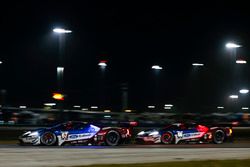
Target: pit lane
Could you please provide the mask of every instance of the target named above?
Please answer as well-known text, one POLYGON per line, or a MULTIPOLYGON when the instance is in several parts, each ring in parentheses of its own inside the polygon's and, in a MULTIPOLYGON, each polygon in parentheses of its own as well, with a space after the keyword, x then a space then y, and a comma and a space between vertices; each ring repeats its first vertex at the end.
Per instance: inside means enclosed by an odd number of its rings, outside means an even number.
POLYGON ((210 144, 192 144, 170 145, 123 145, 118 147, 96 146, 68 146, 60 147, 52 146, 54 147, 30 146, 19 146, 15 144, 0 144, 0 166, 26 167, 29 166, 35 167, 48 166, 74 166, 81 165, 104 164, 117 164, 140 163, 158 162, 175 161, 204 160, 214 159, 218 160, 223 159, 245 159, 250 158, 250 142, 237 142, 233 143, 226 143, 218 145, 210 144))

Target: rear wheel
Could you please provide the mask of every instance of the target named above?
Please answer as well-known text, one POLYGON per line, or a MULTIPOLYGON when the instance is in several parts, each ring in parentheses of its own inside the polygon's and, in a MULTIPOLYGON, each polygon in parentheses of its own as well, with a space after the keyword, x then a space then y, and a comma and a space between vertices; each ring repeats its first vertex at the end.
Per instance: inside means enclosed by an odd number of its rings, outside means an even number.
POLYGON ((42 134, 41 137, 41 144, 42 144, 46 146, 51 146, 56 144, 57 140, 56 135, 54 133, 50 132, 46 132, 42 134))
POLYGON ((113 130, 109 130, 111 131, 108 131, 105 137, 105 141, 108 146, 115 146, 119 145, 120 139, 121 139, 120 135, 117 131, 113 130))
POLYGON ((215 130, 213 134, 213 142, 216 144, 222 144, 223 143, 225 138, 225 134, 223 130, 219 129, 217 130, 215 130))
POLYGON ((161 142, 164 144, 172 144, 174 141, 174 136, 172 132, 168 131, 164 133, 163 133, 161 137, 161 142))

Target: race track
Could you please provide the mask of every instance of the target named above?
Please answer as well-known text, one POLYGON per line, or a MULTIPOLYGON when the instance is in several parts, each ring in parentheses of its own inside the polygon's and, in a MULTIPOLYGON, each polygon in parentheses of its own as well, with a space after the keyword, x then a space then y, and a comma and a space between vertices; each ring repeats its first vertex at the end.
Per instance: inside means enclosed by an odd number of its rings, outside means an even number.
POLYGON ((245 159, 250 158, 250 143, 226 143, 221 145, 206 144, 176 145, 127 145, 119 147, 91 146, 79 146, 57 147, 38 147, 28 146, 28 147, 13 145, 0 145, 0 167, 22 167, 61 166, 75 166, 80 165, 103 164, 139 163, 155 162, 178 161, 200 160, 217 159, 245 159))

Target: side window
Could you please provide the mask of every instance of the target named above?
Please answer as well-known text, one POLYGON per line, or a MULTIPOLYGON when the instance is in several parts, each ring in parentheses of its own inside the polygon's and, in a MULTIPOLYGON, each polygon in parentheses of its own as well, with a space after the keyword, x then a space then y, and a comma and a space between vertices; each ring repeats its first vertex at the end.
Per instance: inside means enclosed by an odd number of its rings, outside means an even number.
POLYGON ((86 125, 82 123, 79 123, 75 124, 73 129, 76 130, 80 130, 85 129, 86 125))
POLYGON ((173 126, 169 127, 169 129, 174 130, 178 130, 179 128, 175 125, 171 125, 173 126))
POLYGON ((187 129, 185 125, 181 125, 180 124, 179 129, 183 130, 187 129))
POLYGON ((188 129, 195 129, 196 127, 196 125, 190 125, 189 124, 188 129))

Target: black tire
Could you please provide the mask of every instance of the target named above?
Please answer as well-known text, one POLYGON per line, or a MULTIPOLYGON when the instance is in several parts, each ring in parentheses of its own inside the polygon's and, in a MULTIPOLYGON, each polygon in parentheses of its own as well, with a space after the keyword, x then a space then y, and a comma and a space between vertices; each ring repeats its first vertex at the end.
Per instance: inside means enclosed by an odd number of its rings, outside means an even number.
POLYGON ((105 141, 106 145, 111 146, 115 146, 119 145, 121 137, 119 133, 120 132, 118 132, 114 130, 109 130, 111 131, 108 131, 105 137, 105 141))
POLYGON ((174 142, 174 136, 172 132, 168 131, 164 133, 161 135, 161 142, 164 144, 173 144, 174 142))
POLYGON ((55 145, 57 141, 57 138, 55 134, 51 132, 46 132, 41 135, 41 139, 40 140, 42 145, 49 146, 55 145))
POLYGON ((225 132, 223 130, 219 129, 218 129, 214 131, 213 134, 213 142, 216 144, 222 144, 224 142, 225 138, 225 132))

